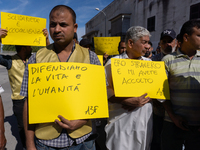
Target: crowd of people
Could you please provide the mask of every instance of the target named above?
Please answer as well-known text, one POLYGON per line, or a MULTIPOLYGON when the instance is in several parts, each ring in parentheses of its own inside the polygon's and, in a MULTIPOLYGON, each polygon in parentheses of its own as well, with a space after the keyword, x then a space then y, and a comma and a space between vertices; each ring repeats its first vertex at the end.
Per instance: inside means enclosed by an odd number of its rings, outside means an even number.
MULTIPOLYGON (((97 65, 101 65, 99 60, 95 52, 91 51, 92 44, 86 39, 82 39, 79 43, 76 32, 78 26, 76 22, 76 15, 73 9, 64 5, 57 5, 51 11, 49 15, 49 29, 50 35, 54 43, 50 44, 47 29, 42 30, 46 38, 46 47, 31 55, 32 50, 30 46, 16 46, 17 53, 13 56, 4 55, 0 55, 0 64, 6 67, 8 74, 12 92, 11 98, 13 102, 13 112, 17 119, 18 125, 19 133, 24 149, 31 150, 88 150, 86 149, 95 150, 157 150, 183 150, 183 144, 186 150, 195 150, 200 149, 200 91, 200 65, 198 64, 200 61, 200 20, 190 20, 184 23, 178 36, 173 29, 166 29, 161 33, 158 47, 155 54, 153 51, 153 47, 150 41, 151 34, 146 28, 139 26, 132 26, 127 30, 125 40, 120 41, 118 47, 119 55, 113 56, 104 55, 104 63, 105 67, 107 92, 109 107, 109 119, 93 119, 69 120, 60 114, 57 119, 53 123, 31 124, 28 123, 28 64, 51 62, 77 62, 97 65), (146 92, 137 97, 119 97, 115 96, 112 77, 111 66, 111 58, 126 59, 133 59, 147 61, 164 61, 169 82, 170 96, 170 100, 151 99, 146 92)), ((0 149, 4 149, 6 145, 5 131, 3 122, 4 114, 2 100, 0 95, 0 149)), ((10 34, 4 29, 0 29, 0 37, 3 38, 10 34)))

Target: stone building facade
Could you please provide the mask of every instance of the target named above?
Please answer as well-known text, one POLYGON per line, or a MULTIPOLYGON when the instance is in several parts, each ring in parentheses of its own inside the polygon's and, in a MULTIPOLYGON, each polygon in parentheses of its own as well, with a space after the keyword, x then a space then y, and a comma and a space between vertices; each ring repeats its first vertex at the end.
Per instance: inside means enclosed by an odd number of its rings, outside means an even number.
POLYGON ((174 29, 177 34, 178 34, 183 23, 189 20, 189 19, 200 18, 200 0, 115 0, 107 6, 102 10, 106 14, 106 18, 102 12, 100 12, 90 20, 86 23, 85 27, 86 33, 82 38, 87 38, 92 40, 92 37, 107 36, 121 36, 121 38, 124 38, 126 32, 129 27, 138 25, 147 28, 150 32, 152 36, 150 40, 152 41, 154 49, 157 47, 159 40, 161 32, 165 29, 174 29), (106 32, 105 29, 105 18, 106 20, 106 32))

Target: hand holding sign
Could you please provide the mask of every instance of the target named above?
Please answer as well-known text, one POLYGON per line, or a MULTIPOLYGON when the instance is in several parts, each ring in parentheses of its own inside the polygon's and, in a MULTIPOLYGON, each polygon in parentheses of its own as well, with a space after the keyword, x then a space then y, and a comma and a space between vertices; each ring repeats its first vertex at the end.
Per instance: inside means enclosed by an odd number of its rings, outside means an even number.
MULTIPOLYGON (((20 15, 9 13, 1 12, 1 27, 7 31, 8 34, 5 39, 4 37, 2 40, 2 44, 19 45, 38 46, 46 46, 46 39, 42 31, 45 27, 46 29, 46 19, 42 18, 32 17, 30 16, 20 15)), ((2 34, 5 35, 5 34, 6 33, 2 34)))
POLYGON ((2 38, 6 37, 8 31, 5 29, 0 28, 0 38, 2 38))
POLYGON ((145 96, 147 96, 147 93, 146 93, 144 94, 139 97, 133 97, 126 99, 123 101, 122 100, 122 105, 126 105, 134 107, 141 107, 146 104, 146 103, 150 101, 150 98, 145 96))
POLYGON ((63 117, 64 116, 59 115, 58 117, 60 120, 60 122, 57 118, 55 121, 60 126, 65 129, 67 129, 73 131, 81 127, 88 122, 86 121, 88 120, 82 120, 84 119, 80 120, 68 120, 63 117))
POLYGON ((29 110, 29 123, 37 123, 54 122, 58 115, 62 115, 66 119, 72 120, 108 117, 108 109, 106 87, 104 67, 103 66, 87 64, 81 63, 60 62, 56 63, 47 63, 29 64, 29 81, 28 88, 29 110))
POLYGON ((120 97, 138 97, 144 94, 144 93, 148 93, 148 96, 152 98, 161 99, 169 99, 169 87, 167 78, 165 70, 164 62, 146 61, 141 60, 125 59, 116 59, 112 58, 111 61, 111 66, 113 79, 113 83, 115 92, 115 96, 120 97))

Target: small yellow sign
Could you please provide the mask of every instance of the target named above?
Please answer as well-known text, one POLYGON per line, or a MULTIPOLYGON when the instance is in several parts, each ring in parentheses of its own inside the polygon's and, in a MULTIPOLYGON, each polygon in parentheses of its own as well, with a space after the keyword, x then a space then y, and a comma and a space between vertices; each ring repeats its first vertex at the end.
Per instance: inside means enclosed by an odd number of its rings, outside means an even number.
POLYGON ((137 97, 142 95, 146 92, 150 98, 163 99, 170 99, 169 88, 167 76, 165 70, 164 62, 160 61, 146 61, 142 60, 124 59, 119 59, 111 58, 111 66, 113 82, 115 92, 115 96, 120 97, 137 97))
POLYGON ((46 39, 42 31, 45 27, 46 29, 46 19, 42 18, 28 16, 15 14, 9 13, 1 12, 1 28, 8 30, 7 36, 4 38, 2 38, 2 44, 13 45, 18 45, 37 46, 46 46, 46 39))
POLYGON ((102 54, 107 53, 109 55, 117 55, 119 54, 118 50, 118 46, 120 41, 120 37, 94 37, 94 41, 95 53, 98 55, 104 55, 102 54))
POLYGON ((100 62, 103 67, 103 55, 97 55, 100 62))
POLYGON ((105 76, 104 67, 99 65, 86 64, 82 63, 62 62, 57 62, 55 63, 46 63, 30 64, 28 65, 29 71, 28 94, 29 104, 28 102, 29 112, 29 123, 32 124, 37 123, 54 122, 58 115, 61 115, 67 119, 72 120, 80 119, 101 118, 108 118, 108 106, 107 97, 105 76))

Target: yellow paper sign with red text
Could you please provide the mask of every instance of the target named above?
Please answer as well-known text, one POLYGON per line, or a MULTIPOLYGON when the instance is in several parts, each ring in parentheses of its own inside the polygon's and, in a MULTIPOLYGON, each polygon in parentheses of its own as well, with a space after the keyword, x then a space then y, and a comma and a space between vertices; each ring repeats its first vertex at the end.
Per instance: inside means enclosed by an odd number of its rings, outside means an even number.
POLYGON ((28 102, 29 111, 29 124, 37 123, 54 122, 58 115, 61 115, 65 118, 69 120, 85 119, 98 118, 108 118, 108 106, 107 97, 105 76, 104 67, 99 65, 86 64, 82 63, 60 62, 56 63, 46 63, 30 64, 28 65, 29 71, 28 93, 28 97, 29 103, 28 102))
POLYGON ((7 35, 5 38, 2 38, 2 44, 13 45, 17 45, 36 46, 46 46, 46 38, 43 34, 42 30, 45 28, 46 28, 46 19, 42 18, 28 16, 15 14, 3 12, 1 12, 1 28, 4 29, 8 30, 7 35))
POLYGON ((109 55, 117 55, 119 54, 118 50, 118 46, 121 38, 119 37, 94 37, 94 41, 95 53, 98 55, 104 55, 102 54, 107 53, 109 55))
POLYGON ((144 94, 145 93, 147 93, 150 98, 161 99, 170 99, 169 88, 167 76, 165 70, 164 62, 160 61, 146 61, 142 60, 124 59, 119 59, 111 58, 111 64, 113 83, 115 92, 115 96, 120 97, 138 97, 144 94))

